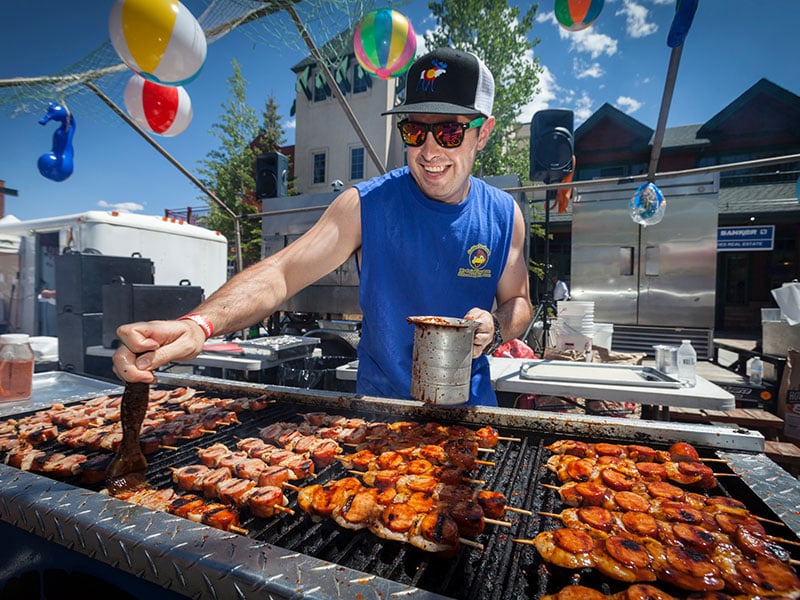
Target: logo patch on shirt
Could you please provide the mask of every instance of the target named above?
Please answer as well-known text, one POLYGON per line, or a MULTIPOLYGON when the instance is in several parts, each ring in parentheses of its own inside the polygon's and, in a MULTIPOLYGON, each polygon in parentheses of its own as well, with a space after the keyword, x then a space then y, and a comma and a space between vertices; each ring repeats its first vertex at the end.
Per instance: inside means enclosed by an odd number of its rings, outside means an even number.
POLYGON ((458 277, 484 278, 483 277, 492 277, 491 269, 486 268, 491 254, 490 250, 484 244, 476 244, 468 249, 468 259, 469 267, 461 267, 458 272, 458 277))

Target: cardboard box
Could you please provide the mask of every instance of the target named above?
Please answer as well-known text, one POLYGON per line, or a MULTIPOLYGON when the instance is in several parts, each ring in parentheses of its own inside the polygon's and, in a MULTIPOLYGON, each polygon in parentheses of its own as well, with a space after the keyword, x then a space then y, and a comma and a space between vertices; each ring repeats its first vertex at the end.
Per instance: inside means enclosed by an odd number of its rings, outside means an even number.
POLYGON ((790 347, 787 353, 787 360, 778 394, 778 415, 784 418, 784 437, 791 442, 800 443, 800 351, 790 347))

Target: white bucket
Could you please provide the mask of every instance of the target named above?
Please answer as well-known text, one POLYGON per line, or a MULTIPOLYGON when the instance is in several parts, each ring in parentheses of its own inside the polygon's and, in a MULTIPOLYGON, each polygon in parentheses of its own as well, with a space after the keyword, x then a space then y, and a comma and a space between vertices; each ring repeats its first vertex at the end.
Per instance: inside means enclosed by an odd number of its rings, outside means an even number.
POLYGON ((593 325, 593 339, 592 344, 596 347, 601 347, 611 351, 613 331, 613 324, 609 323, 601 323, 595 322, 593 325))
POLYGON ((582 328, 573 326, 559 317, 553 322, 556 340, 556 350, 562 350, 590 351, 592 347, 592 335, 586 335, 582 328))
POLYGON ((558 316, 555 329, 556 335, 556 346, 558 350, 572 350, 590 352, 593 344, 594 326, 594 309, 595 303, 591 301, 558 301, 557 306, 558 316))

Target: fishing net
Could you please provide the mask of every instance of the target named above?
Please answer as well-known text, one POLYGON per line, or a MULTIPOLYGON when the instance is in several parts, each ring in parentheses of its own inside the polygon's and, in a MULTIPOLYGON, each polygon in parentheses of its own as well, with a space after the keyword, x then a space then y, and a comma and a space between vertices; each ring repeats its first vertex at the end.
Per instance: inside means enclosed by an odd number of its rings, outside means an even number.
MULTIPOLYGON (((255 44, 276 50, 296 50, 304 55, 310 54, 307 44, 300 32, 299 25, 330 62, 329 67, 334 68, 341 56, 352 52, 352 35, 358 22, 366 13, 374 8, 375 0, 269 0, 265 2, 254 0, 208 0, 202 13, 195 16, 206 35, 210 53, 214 50, 212 44, 227 35, 244 35, 255 44)), ((58 72, 42 76, 24 76, 11 79, 0 79, 0 117, 15 117, 21 114, 38 113, 51 101, 57 100, 77 114, 85 114, 109 124, 123 124, 118 115, 104 106, 90 86, 94 86, 120 107, 125 86, 132 72, 120 59, 109 39, 96 49, 77 62, 58 72)), ((393 5, 398 7, 408 2, 398 2, 393 5)))

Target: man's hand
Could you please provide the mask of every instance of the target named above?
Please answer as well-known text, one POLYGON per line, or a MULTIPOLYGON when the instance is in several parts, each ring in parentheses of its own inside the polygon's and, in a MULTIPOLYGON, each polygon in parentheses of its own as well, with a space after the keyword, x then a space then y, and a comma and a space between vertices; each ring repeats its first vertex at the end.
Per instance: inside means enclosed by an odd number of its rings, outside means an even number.
POLYGON ((154 383, 155 379, 154 371, 160 367, 174 361, 187 360, 195 357, 201 352, 206 339, 202 327, 190 320, 160 321, 139 322, 120 326, 116 332, 121 344, 113 356, 113 372, 124 381, 154 383))
POLYGON ((491 312, 478 308, 471 308, 464 317, 467 320, 472 320, 477 321, 479 325, 475 332, 473 339, 472 358, 474 359, 480 356, 488 345, 493 342, 495 330, 491 312))

